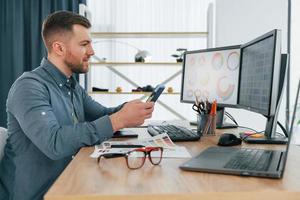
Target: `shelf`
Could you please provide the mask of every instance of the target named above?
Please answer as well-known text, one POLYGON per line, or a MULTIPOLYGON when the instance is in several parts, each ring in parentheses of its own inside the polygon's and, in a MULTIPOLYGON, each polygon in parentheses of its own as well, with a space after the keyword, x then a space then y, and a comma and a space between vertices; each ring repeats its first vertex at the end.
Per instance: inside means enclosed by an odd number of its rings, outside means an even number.
POLYGON ((98 65, 109 66, 126 65, 137 65, 135 66, 140 65, 169 65, 180 66, 182 65, 181 61, 180 63, 172 62, 148 62, 144 63, 140 62, 90 62, 91 65, 98 65))
POLYGON ((208 33, 209 32, 92 32, 91 35, 94 38, 192 38, 207 37, 208 33))
MULTIPOLYGON (((100 92, 89 92, 89 94, 113 94, 117 95, 122 94, 134 94, 145 95, 149 95, 152 93, 150 92, 102 92, 98 91, 100 92)), ((166 95, 177 95, 181 93, 177 92, 173 92, 171 93, 165 92, 161 94, 166 95)))

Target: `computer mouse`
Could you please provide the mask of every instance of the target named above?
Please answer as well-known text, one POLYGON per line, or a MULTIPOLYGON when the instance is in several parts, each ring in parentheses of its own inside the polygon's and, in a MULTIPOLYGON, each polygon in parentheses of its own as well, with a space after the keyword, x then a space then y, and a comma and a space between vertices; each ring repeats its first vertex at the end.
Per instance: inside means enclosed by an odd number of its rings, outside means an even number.
POLYGON ((231 133, 225 133, 221 135, 219 139, 218 144, 220 146, 229 146, 240 145, 242 141, 242 140, 235 135, 231 133))

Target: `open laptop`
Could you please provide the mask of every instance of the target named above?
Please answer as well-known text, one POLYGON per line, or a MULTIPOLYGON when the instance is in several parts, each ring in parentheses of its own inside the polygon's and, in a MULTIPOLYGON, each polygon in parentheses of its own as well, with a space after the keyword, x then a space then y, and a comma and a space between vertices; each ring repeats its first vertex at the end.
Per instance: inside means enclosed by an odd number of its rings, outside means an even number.
POLYGON ((287 158, 288 149, 290 144, 293 133, 300 116, 300 109, 297 110, 297 105, 299 106, 300 102, 299 95, 300 85, 300 81, 299 81, 296 98, 294 109, 293 111, 291 127, 289 131, 289 136, 287 145, 276 145, 277 149, 280 148, 280 150, 264 149, 243 148, 223 147, 211 147, 205 150, 197 156, 188 161, 180 166, 181 169, 191 171, 195 171, 215 173, 229 174, 247 176, 253 176, 271 178, 282 178, 287 158), (246 158, 241 155, 246 154, 246 158), (247 156, 252 156, 250 160, 247 156), (240 161, 246 161, 240 164, 240 161))

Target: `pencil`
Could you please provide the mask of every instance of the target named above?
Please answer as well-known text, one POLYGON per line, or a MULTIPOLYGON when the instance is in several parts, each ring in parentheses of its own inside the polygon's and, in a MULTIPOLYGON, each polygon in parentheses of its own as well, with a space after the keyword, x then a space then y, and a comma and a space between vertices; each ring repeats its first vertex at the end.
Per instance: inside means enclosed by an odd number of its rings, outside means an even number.
POLYGON ((212 120, 211 121, 211 127, 210 131, 211 129, 211 134, 215 134, 216 128, 216 119, 217 107, 217 103, 215 99, 214 102, 213 102, 210 114, 212 120))
POLYGON ((205 126, 203 131, 203 135, 208 134, 210 134, 208 132, 211 126, 212 119, 210 114, 209 116, 208 114, 207 122, 206 120, 205 126))

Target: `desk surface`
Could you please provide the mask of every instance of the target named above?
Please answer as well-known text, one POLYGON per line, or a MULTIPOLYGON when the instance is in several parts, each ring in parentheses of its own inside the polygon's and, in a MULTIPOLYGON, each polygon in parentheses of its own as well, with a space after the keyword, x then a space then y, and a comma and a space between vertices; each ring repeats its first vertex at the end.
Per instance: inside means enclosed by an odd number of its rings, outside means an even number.
MULTIPOLYGON (((131 170, 127 168, 124 158, 119 158, 109 159, 104 165, 98 166, 96 159, 93 159, 88 156, 94 151, 93 147, 82 148, 79 152, 50 189, 45 196, 45 200, 72 199, 113 199, 117 200, 128 199, 147 199, 151 200, 156 199, 196 199, 247 199, 291 199, 300 198, 300 146, 291 146, 283 179, 269 179, 263 178, 243 177, 230 175, 214 174, 195 172, 189 172, 180 170, 178 166, 189 159, 176 159, 164 158, 160 166, 154 166, 147 160, 142 168, 137 170, 131 170)), ((193 156, 198 154, 207 147, 216 145, 218 137, 214 136, 204 136, 197 142, 184 142, 176 144, 186 146, 193 156)), ((148 136, 144 129, 135 129, 140 134, 139 138, 148 136)), ((275 147, 280 148, 281 144, 275 147)), ((254 144, 250 147, 256 147, 254 144)))

